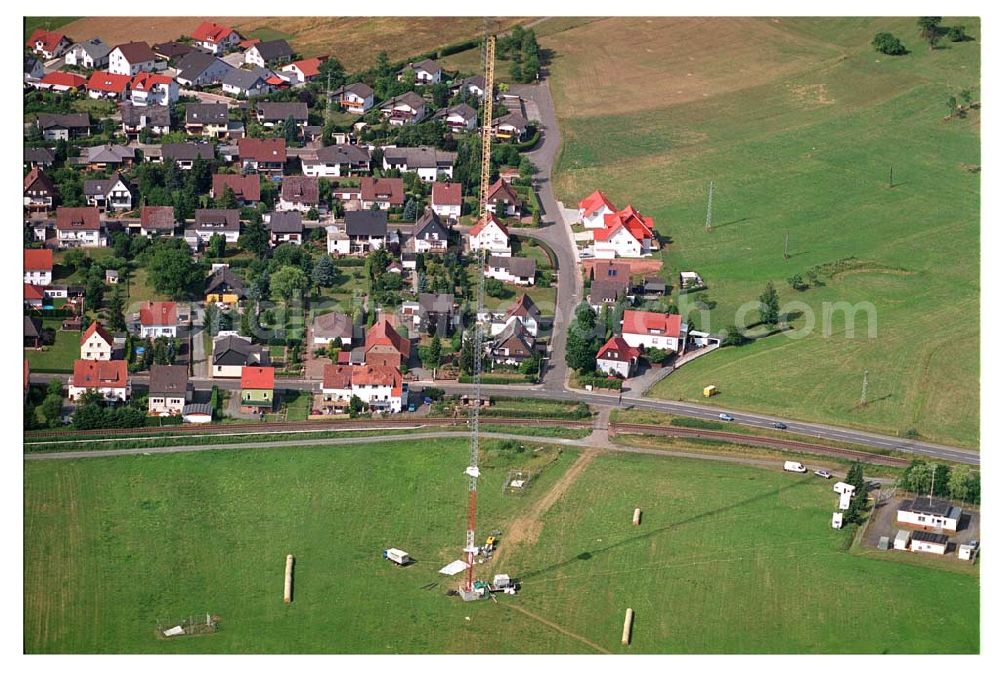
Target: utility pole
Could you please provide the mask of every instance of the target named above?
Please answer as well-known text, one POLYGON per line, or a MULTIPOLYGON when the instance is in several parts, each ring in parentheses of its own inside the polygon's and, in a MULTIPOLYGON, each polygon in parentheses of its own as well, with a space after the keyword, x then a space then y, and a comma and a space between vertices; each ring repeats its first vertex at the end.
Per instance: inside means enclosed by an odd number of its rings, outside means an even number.
POLYGON ((328 123, 332 116, 333 110, 333 106, 331 88, 331 75, 328 71, 327 80, 327 85, 326 89, 327 99, 326 120, 328 123))
POLYGON ((867 368, 864 372, 864 376, 863 380, 860 406, 867 406, 868 379, 868 371, 867 368))
POLYGON ((714 181, 710 181, 705 228, 706 232, 711 232, 712 228, 712 207, 714 191, 714 181))
POLYGON ((784 259, 788 260, 789 256, 788 251, 789 235, 788 231, 786 230, 785 236, 784 249, 784 259))
POLYGON ((894 187, 893 167, 890 164, 889 175, 889 187, 890 189, 894 187))

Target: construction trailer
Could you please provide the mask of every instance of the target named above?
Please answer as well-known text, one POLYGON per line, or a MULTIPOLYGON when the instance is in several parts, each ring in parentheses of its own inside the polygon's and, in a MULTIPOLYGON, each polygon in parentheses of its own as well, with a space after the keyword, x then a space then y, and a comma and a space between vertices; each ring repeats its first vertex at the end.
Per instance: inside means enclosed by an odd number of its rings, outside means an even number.
POLYGON ((383 551, 383 558, 388 560, 399 566, 404 566, 408 564, 412 561, 408 553, 404 551, 394 548, 390 548, 383 551))

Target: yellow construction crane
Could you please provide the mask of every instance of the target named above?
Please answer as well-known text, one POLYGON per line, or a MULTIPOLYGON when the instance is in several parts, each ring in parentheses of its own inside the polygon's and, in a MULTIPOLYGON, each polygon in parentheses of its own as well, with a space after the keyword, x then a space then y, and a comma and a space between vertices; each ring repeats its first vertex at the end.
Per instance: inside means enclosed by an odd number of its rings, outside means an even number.
POLYGON ((485 75, 484 98, 482 116, 482 158, 480 184, 480 219, 485 219, 487 214, 487 202, 489 187, 492 133, 493 92, 494 80, 494 62, 496 38, 494 34, 490 34, 485 37, 485 75))

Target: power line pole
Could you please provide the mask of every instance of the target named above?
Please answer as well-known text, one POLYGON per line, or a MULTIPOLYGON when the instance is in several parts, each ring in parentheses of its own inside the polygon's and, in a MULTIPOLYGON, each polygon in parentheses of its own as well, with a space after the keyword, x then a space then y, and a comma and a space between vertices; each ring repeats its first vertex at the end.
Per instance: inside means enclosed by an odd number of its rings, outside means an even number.
POLYGON ((867 406, 868 378, 869 373, 867 369, 864 371, 864 375, 862 387, 861 399, 860 403, 862 407, 867 406))
POLYGON ((890 189, 894 187, 894 182, 893 169, 892 165, 890 165, 889 172, 889 187, 890 189))
POLYGON ((712 228, 712 209, 714 190, 714 181, 710 181, 709 194, 708 199, 706 220, 705 227, 706 232, 711 232, 712 228))
POLYGON ((333 106, 331 88, 331 75, 328 71, 327 80, 327 85, 326 89, 327 99, 326 120, 328 123, 332 116, 333 110, 333 106))
POLYGON ((789 234, 787 229, 785 234, 784 249, 784 259, 788 260, 789 256, 788 251, 789 238, 789 234))

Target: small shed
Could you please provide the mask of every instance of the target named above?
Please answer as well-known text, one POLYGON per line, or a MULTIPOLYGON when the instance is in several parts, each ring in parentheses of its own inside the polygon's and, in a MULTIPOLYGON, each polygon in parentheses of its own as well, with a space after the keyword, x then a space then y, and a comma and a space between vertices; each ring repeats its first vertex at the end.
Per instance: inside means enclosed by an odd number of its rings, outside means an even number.
POLYGON ((893 544, 893 548, 897 550, 906 550, 909 548, 910 538, 910 532, 906 530, 899 530, 896 535, 893 544))
POLYGON ((704 282, 698 273, 693 271, 684 271, 679 273, 680 288, 683 290, 694 289, 700 288, 704 286, 704 282))
POLYGON ((107 284, 118 284, 119 280, 119 274, 117 270, 113 269, 106 269, 105 274, 105 280, 107 284))
POLYGON ((839 494, 849 493, 852 494, 855 492, 856 488, 855 486, 848 484, 844 482, 836 482, 833 486, 833 491, 839 494))
POLYGON ((877 546, 878 550, 885 551, 889 550, 890 541, 888 536, 881 536, 877 546))
POLYGON ((717 394, 717 387, 714 385, 706 385, 703 390, 703 397, 711 397, 717 394))
POLYGON ((192 423, 196 424, 205 423, 210 423, 212 420, 212 406, 208 403, 193 403, 185 405, 182 411, 182 419, 184 423, 192 423))
POLYGON ((831 527, 835 529, 841 529, 843 524, 843 513, 839 512, 834 512, 832 515, 831 527))
POLYGON ((972 561, 975 555, 976 547, 971 544, 960 544, 958 550, 958 559, 968 561, 972 561))
POLYGON ((947 552, 949 542, 948 538, 945 534, 915 530, 911 536, 910 550, 914 552, 926 552, 943 555, 947 552))
POLYGON ((841 493, 839 501, 839 510, 846 510, 849 506, 854 493, 845 491, 846 492, 841 493))

